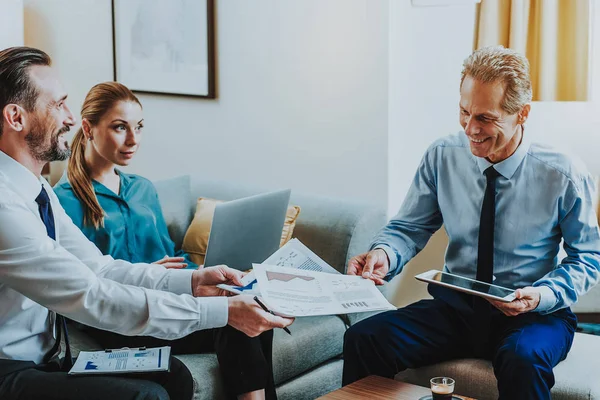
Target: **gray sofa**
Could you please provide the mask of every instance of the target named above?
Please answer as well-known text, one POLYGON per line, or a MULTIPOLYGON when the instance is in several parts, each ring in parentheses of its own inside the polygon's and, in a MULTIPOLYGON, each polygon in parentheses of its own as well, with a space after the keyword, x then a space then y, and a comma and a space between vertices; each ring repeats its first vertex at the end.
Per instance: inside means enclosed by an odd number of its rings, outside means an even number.
MULTIPOLYGON (((587 400, 600 399, 600 337, 581 333, 576 333, 573 345, 567 358, 554 368, 555 382, 552 392, 552 400, 587 400)), ((413 370, 407 370, 398 374, 395 379, 423 386, 428 386, 429 379, 434 376, 449 376, 455 378, 456 382, 455 392, 467 396, 482 400, 490 400, 498 398, 497 384, 491 362, 478 359, 465 359, 446 362, 413 370)))
MULTIPOLYGON (((298 318, 291 327, 292 337, 276 329, 274 340, 274 376, 279 399, 312 399, 341 387, 343 337, 346 327, 344 320, 337 316, 298 318)), ((371 238, 386 221, 384 209, 351 202, 292 193, 291 203, 302 207, 293 236, 300 240, 336 269, 343 271, 349 257, 366 250, 371 238)), ((188 176, 155 183, 170 233, 177 246, 181 246, 183 238, 194 213, 197 197, 205 197, 228 200, 258 193, 265 190, 220 182, 196 181, 191 184, 188 176)), ((191 354, 178 356, 189 368, 196 382, 195 399, 223 399, 223 389, 215 354, 191 354)), ((92 339, 79 330, 71 329, 70 334, 73 349, 75 354, 80 350, 100 349, 92 339)))
MULTIPOLYGON (((274 348, 274 370, 279 399, 312 399, 341 387, 343 335, 347 326, 340 317, 331 316, 314 318, 298 318, 291 327, 292 337, 276 329, 274 348)), ((356 203, 293 193, 291 203, 302 207, 294 235, 338 270, 343 271, 349 258, 366 250, 371 238, 387 222, 384 209, 356 203)), ((209 181, 194 181, 190 187, 190 178, 184 177, 155 183, 157 188, 172 238, 179 245, 192 218, 197 197, 209 197, 228 200, 265 191, 255 188, 209 181)), ((552 391, 553 399, 559 400, 600 399, 600 337, 577 333, 568 358, 555 368, 556 384, 552 391)), ((496 383, 490 361, 466 359, 442 363, 399 373, 397 379, 427 387, 430 377, 443 375, 456 377, 458 393, 482 400, 498 398, 496 383)), ((424 251, 410 263, 388 288, 397 291, 388 295, 396 304, 404 305, 423 297, 424 291, 414 279, 415 274, 424 270, 442 266, 445 242, 438 233, 424 251)), ((196 381, 196 399, 218 399, 224 397, 215 354, 178 356, 190 369, 196 381)), ((573 310, 577 312, 598 312, 600 308, 600 287, 596 287, 573 310)), ((76 354, 79 349, 98 349, 98 345, 80 331, 71 331, 72 346, 76 354)), ((369 315, 349 315, 352 323, 369 315)))

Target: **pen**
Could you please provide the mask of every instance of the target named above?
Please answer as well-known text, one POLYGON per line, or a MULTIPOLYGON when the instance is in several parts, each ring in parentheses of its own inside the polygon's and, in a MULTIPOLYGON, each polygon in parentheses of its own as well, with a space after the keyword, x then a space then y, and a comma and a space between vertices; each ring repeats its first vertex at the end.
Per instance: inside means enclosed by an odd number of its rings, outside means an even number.
MULTIPOLYGON (((275 315, 272 311, 267 308, 259 299, 257 296, 254 296, 254 299, 257 303, 264 311, 269 313, 273 315, 275 315)), ((286 327, 283 327, 284 331, 291 335, 291 334, 290 330, 286 327)))

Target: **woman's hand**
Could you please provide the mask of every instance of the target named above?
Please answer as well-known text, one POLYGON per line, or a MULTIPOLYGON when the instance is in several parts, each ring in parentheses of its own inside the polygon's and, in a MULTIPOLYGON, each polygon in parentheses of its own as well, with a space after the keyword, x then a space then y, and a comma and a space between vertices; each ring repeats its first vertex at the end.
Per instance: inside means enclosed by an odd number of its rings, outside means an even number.
POLYGON ((157 264, 169 269, 179 269, 186 268, 188 264, 184 262, 186 258, 180 257, 170 257, 166 255, 161 259, 154 262, 153 263, 153 264, 157 264))

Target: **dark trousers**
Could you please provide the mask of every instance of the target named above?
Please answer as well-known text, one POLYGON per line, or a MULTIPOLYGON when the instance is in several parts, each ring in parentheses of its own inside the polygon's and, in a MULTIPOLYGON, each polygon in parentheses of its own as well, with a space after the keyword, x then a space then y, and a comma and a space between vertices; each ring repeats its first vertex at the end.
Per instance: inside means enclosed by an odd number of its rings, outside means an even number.
POLYGON ((0 400, 80 400, 84 399, 95 400, 191 400, 193 395, 193 380, 189 371, 181 361, 171 357, 169 372, 134 374, 115 376, 104 375, 88 376, 70 376, 65 372, 59 372, 57 363, 53 363, 37 366, 30 362, 3 360, 0 364, 0 400), (13 373, 3 374, 10 369, 13 373))
POLYGON ((538 400, 551 399, 550 390, 554 384, 553 367, 566 357, 571 346, 576 326, 576 318, 569 308, 547 315, 532 312, 513 317, 507 317, 492 307, 489 335, 480 338, 473 329, 475 316, 472 309, 470 296, 460 296, 463 300, 448 302, 439 298, 420 301, 404 308, 379 314, 358 323, 347 330, 344 341, 344 361, 343 384, 346 385, 369 375, 376 375, 392 378, 399 372, 408 368, 416 368, 458 358, 484 358, 492 361, 498 384, 500 399, 512 400, 525 399, 538 400))
MULTIPOLYGON (((228 326, 224 327, 216 329, 197 331, 183 338, 169 341, 145 336, 125 336, 102 330, 86 328, 86 333, 93 337, 105 348, 138 347, 144 346, 149 347, 171 346, 172 354, 195 354, 211 352, 216 352, 222 377, 228 398, 236 399, 237 395, 265 388, 266 399, 277 399, 276 395, 272 369, 272 352, 273 330, 267 331, 255 338, 251 338, 242 332, 228 326)), ((198 382, 201 386, 203 382, 198 382)))

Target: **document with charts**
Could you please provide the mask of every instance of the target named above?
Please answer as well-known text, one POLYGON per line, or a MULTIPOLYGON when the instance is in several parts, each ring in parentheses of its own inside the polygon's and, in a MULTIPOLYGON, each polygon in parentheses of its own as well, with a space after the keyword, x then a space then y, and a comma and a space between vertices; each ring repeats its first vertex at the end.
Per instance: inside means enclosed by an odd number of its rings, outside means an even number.
POLYGON ((335 274, 339 274, 341 273, 332 267, 323 260, 297 239, 294 238, 283 246, 266 260, 262 264, 274 265, 282 267, 296 268, 297 269, 331 273, 335 274))
POLYGON ((284 316, 297 317, 342 314, 382 310, 392 310, 397 309, 386 300, 382 293, 377 289, 373 281, 357 276, 319 272, 308 269, 301 269, 264 264, 253 264, 253 270, 257 279, 261 296, 266 304, 274 313, 284 316))
MULTIPOLYGON (((295 237, 270 256, 270 257, 262 263, 266 264, 299 269, 331 273, 335 275, 341 273, 332 267, 323 260, 297 239, 295 237)), ((260 295, 254 271, 251 271, 242 278, 242 286, 235 286, 223 284, 216 285, 220 288, 238 294, 260 295)))
POLYGON ((170 354, 171 348, 167 346, 155 348, 128 348, 88 352, 86 351, 81 351, 73 367, 69 372, 70 375, 87 374, 110 374, 163 371, 169 371, 170 354))

